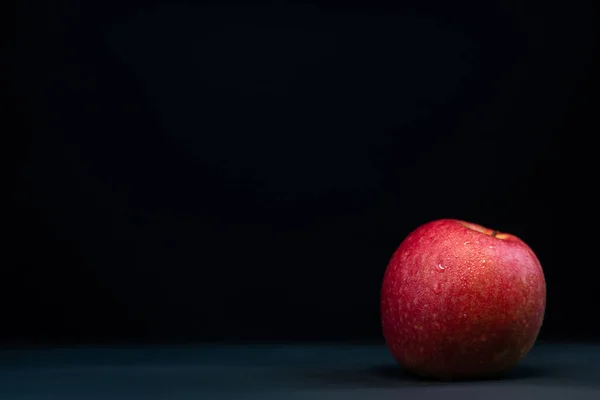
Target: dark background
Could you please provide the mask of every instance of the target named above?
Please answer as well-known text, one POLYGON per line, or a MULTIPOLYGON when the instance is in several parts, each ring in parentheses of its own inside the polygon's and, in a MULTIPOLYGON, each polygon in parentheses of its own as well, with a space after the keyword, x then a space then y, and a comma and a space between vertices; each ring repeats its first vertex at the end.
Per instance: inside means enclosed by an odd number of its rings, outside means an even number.
POLYGON ((8 234, 0 288, 3 339, 23 342, 123 342, 229 340, 381 340, 379 321, 379 289, 387 261, 402 239, 418 225, 440 217, 460 218, 516 234, 534 248, 544 267, 548 286, 548 306, 541 338, 599 339, 597 262, 592 224, 595 186, 593 134, 599 130, 592 113, 594 57, 592 1, 551 2, 517 1, 367 1, 325 2, 278 1, 258 3, 171 1, 20 1, 16 7, 16 41, 8 49, 8 117, 3 121, 3 139, 19 138, 2 148, 16 164, 15 210, 8 209, 5 230, 8 234))

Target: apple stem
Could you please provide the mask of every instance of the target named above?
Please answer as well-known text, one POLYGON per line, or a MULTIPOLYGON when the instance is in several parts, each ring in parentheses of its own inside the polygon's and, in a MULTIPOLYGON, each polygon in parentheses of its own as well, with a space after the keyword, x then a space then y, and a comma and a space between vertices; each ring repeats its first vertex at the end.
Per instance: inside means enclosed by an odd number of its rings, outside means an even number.
POLYGON ((492 237, 496 237, 496 236, 499 232, 495 230, 495 232, 494 230, 491 234, 492 237))

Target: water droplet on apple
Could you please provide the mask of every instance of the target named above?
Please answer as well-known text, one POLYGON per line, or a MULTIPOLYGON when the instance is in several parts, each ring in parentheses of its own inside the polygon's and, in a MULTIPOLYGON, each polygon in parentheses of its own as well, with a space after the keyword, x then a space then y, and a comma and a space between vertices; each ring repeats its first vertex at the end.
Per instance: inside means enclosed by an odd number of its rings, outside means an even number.
POLYGON ((433 291, 435 294, 439 294, 441 291, 441 287, 440 283, 436 281, 433 285, 433 291))
POLYGON ((445 271, 446 267, 445 267, 441 264, 437 264, 436 268, 435 268, 437 272, 441 272, 440 273, 445 271))

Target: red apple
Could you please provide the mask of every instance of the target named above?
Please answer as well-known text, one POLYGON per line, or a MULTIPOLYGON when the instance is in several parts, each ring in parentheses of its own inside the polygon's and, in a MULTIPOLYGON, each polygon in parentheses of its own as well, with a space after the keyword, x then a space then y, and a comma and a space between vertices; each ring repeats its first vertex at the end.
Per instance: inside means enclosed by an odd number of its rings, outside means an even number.
POLYGON ((529 352, 537 338, 543 321, 546 302, 546 284, 540 262, 528 245, 514 235, 498 232, 476 224, 452 219, 441 219, 424 224, 408 235, 395 252, 386 270, 381 290, 381 322, 386 343, 397 362, 409 372, 426 377, 440 379, 471 379, 500 374, 513 368, 529 352))

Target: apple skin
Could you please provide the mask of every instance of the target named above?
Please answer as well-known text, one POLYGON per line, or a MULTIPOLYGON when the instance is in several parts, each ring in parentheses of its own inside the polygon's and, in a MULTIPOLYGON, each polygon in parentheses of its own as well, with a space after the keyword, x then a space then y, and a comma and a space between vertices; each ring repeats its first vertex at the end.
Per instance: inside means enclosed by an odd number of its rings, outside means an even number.
POLYGON ((540 262, 528 245, 514 235, 497 232, 479 225, 454 219, 441 219, 424 224, 408 235, 395 252, 385 271, 381 293, 381 322, 385 341, 395 360, 408 372, 419 376, 443 380, 484 378, 508 372, 530 351, 536 340, 543 322, 546 303, 546 283, 540 262))

